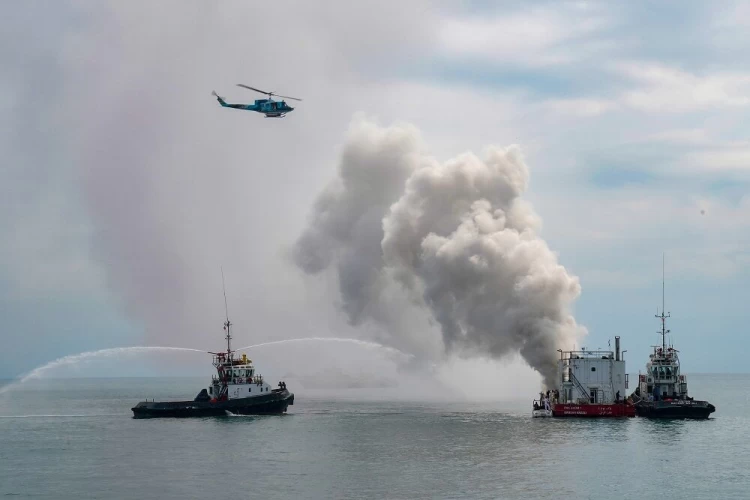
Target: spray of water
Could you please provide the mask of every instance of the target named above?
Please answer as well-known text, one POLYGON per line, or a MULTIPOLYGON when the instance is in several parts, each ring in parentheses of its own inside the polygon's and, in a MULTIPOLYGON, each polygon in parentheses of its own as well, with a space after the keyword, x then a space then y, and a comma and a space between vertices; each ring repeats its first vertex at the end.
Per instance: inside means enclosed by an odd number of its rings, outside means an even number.
POLYGON ((407 359, 415 357, 411 354, 405 353, 397 349, 373 342, 346 338, 324 337, 311 337, 307 338, 301 338, 272 341, 252 345, 241 348, 237 350, 245 350, 260 347, 278 344, 304 342, 329 342, 350 343, 370 348, 377 348, 392 354, 400 356, 407 359))
POLYGON ((153 346, 136 346, 132 347, 127 347, 111 348, 88 352, 62 357, 36 368, 30 372, 4 387, 0 388, 0 395, 24 383, 29 380, 41 378, 45 374, 50 371, 59 367, 73 365, 93 358, 119 356, 119 355, 146 352, 171 351, 182 351, 206 353, 207 351, 189 348, 153 346))
MULTIPOLYGON (((110 357, 126 354, 165 351, 180 351, 206 353, 207 351, 197 349, 177 347, 149 346, 135 346, 129 347, 109 348, 62 357, 36 368, 13 382, 0 388, 0 395, 30 380, 40 378, 50 371, 63 366, 75 365, 93 358, 110 357)), ((414 357, 397 349, 376 343, 356 339, 324 337, 310 337, 306 338, 288 339, 261 343, 243 347, 237 350, 248 350, 254 348, 279 344, 303 342, 329 342, 350 343, 370 348, 376 348, 407 359, 414 357)))
POLYGON ((40 414, 18 415, 0 415, 0 419, 15 419, 38 418, 84 418, 107 417, 113 417, 120 416, 120 414, 111 414, 40 414))

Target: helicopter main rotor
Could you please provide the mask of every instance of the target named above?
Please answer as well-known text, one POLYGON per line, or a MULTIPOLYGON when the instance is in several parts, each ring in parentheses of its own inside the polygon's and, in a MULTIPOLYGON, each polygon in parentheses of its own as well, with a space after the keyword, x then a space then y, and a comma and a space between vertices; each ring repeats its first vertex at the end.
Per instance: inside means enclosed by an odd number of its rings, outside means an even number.
POLYGON ((298 101, 302 101, 302 99, 293 97, 276 94, 273 92, 268 92, 249 86, 242 84, 237 84, 237 86, 241 87, 261 93, 267 95, 271 98, 275 95, 275 96, 287 99, 290 99, 298 101))

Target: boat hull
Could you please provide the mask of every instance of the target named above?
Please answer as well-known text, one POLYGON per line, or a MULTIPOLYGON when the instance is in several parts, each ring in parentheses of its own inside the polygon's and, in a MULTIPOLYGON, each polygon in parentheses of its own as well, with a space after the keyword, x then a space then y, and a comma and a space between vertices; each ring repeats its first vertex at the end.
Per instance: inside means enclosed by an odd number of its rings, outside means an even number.
POLYGON ((286 413, 288 405, 294 405, 294 394, 284 390, 275 390, 269 394, 247 398, 230 399, 225 401, 184 401, 162 402, 140 402, 132 409, 134 418, 178 418, 224 416, 229 414, 246 415, 281 414, 286 413))
POLYGON ((532 413, 532 417, 537 418, 544 418, 551 417, 554 415, 553 414, 551 410, 541 409, 538 410, 533 410, 532 413))
POLYGON ((620 403, 608 404, 594 404, 558 403, 553 405, 552 411, 553 417, 582 418, 621 418, 634 417, 636 413, 633 405, 620 403))
POLYGON ((715 406, 706 401, 684 400, 665 400, 661 401, 640 401, 634 406, 639 417, 667 419, 708 419, 711 413, 715 412, 715 406))

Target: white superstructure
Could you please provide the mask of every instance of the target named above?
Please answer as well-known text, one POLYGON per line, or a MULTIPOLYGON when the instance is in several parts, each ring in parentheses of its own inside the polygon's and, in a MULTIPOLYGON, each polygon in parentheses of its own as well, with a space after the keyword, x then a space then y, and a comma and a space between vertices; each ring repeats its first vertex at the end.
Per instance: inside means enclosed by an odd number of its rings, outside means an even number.
POLYGON ((214 356, 214 364, 217 368, 218 375, 212 377, 212 383, 208 390, 210 397, 218 399, 225 387, 226 399, 232 399, 252 397, 270 393, 272 389, 270 385, 266 383, 261 375, 257 374, 251 360, 243 353, 241 359, 230 359, 222 353, 214 356))
POLYGON ((562 354, 558 361, 559 403, 600 403, 610 404, 625 399, 628 386, 628 376, 625 369, 625 360, 621 359, 620 346, 620 338, 616 335, 615 340, 616 347, 615 351, 591 351, 584 348, 579 351, 558 351, 562 354))
POLYGON ((224 400, 254 397, 264 395, 272 391, 271 386, 265 382, 262 376, 256 372, 251 360, 243 353, 240 358, 235 358, 234 353, 231 348, 231 323, 228 319, 223 326, 226 332, 227 352, 214 353, 213 364, 217 369, 217 374, 212 377, 211 384, 208 389, 208 394, 212 400, 220 401, 224 400))

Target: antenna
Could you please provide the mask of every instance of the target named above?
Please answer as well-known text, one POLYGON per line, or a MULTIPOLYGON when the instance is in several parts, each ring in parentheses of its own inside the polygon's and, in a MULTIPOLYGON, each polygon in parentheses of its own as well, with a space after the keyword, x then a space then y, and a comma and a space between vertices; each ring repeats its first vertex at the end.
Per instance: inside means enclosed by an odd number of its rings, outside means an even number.
POLYGON ((223 270, 223 265, 221 268, 222 282, 225 304, 225 311, 227 322, 229 321, 228 314, 228 310, 227 299, 226 295, 225 282, 223 270))
POLYGON ((231 336, 230 331, 231 323, 228 317, 228 310, 227 299, 226 295, 225 282, 223 270, 223 265, 221 268, 222 280, 223 294, 224 292, 225 307, 226 321, 224 324, 224 328, 226 331, 227 349, 227 353, 228 357, 231 356, 231 336))
MULTIPOLYGON (((664 304, 664 252, 662 252, 661 255, 661 309, 663 313, 665 309, 664 304)), ((223 270, 222 272, 222 277, 224 277, 223 270)), ((224 299, 226 299, 226 295, 224 295, 224 299)))
POLYGON ((665 258, 663 252, 663 261, 662 300, 662 312, 660 316, 657 309, 657 318, 661 319, 662 323, 662 328, 661 332, 656 332, 662 334, 662 352, 666 352, 666 334, 671 332, 666 327, 665 320, 670 317, 670 313, 665 314, 665 258))

